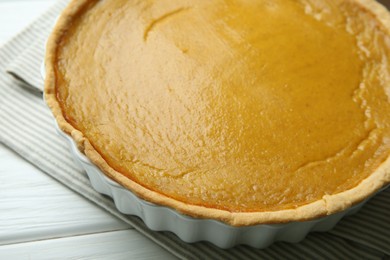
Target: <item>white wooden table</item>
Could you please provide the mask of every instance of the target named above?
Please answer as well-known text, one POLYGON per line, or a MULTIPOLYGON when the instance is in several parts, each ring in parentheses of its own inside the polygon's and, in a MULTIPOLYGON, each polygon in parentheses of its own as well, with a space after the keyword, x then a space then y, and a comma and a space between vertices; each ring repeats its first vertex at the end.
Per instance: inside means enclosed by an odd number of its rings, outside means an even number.
MULTIPOLYGON (((0 259, 85 259, 170 259, 174 257, 127 225, 57 182, 0 144, 0 259)), ((54 0, 0 0, 0 45, 19 31, 53 4, 54 0)))

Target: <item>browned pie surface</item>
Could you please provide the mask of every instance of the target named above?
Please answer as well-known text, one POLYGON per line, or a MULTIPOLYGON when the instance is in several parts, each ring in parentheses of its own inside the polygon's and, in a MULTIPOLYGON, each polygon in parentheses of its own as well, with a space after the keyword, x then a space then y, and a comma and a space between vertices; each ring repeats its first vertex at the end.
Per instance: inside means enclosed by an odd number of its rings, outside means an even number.
POLYGON ((223 209, 234 212, 269 211, 292 208, 319 200, 325 195, 338 193, 354 187, 369 175, 390 155, 390 76, 389 72, 390 38, 374 16, 353 1, 329 0, 212 0, 151 0, 147 1, 105 0, 93 2, 83 11, 64 35, 58 47, 55 68, 57 98, 67 121, 82 132, 112 168, 145 187, 185 203, 223 209))

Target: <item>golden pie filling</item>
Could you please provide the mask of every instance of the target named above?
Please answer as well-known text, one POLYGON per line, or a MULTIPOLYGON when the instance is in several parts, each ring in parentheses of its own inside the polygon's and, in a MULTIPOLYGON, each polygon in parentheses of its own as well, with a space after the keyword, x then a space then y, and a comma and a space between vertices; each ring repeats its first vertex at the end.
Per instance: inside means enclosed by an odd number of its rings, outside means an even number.
POLYGON ((57 39, 53 63, 55 78, 54 93, 66 122, 79 132, 113 170, 150 191, 186 204, 234 212, 269 212, 296 208, 354 188, 374 172, 390 155, 390 38, 388 28, 358 1, 324 0, 196 0, 152 0, 146 1, 106 0, 102 1, 85 1, 57 39))

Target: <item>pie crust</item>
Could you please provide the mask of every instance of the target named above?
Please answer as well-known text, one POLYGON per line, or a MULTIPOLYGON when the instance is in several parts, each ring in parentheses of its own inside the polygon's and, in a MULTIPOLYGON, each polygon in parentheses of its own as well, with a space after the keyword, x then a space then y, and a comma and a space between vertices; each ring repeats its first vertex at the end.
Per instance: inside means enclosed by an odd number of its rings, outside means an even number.
MULTIPOLYGON (((198 205, 189 204, 149 189, 125 176, 120 172, 112 168, 84 135, 84 134, 67 121, 57 97, 56 88, 57 77, 54 65, 57 60, 58 49, 61 43, 63 35, 66 34, 76 18, 95 1, 91 0, 82 0, 80 1, 72 1, 60 17, 48 41, 45 62, 46 73, 45 86, 45 99, 52 111, 57 121, 60 128, 65 132, 72 136, 81 151, 108 176, 139 196, 144 199, 159 205, 163 205, 171 207, 182 213, 195 217, 220 220, 233 226, 246 226, 260 224, 283 223, 295 221, 302 221, 309 220, 342 211, 364 200, 385 186, 390 183, 390 157, 385 160, 377 169, 354 188, 336 194, 328 195, 324 195, 320 200, 291 209, 255 212, 246 212, 232 211, 198 205)), ((375 1, 367 0, 350 0, 369 12, 373 15, 373 19, 376 19, 382 25, 385 32, 390 35, 390 16, 387 10, 375 1)))

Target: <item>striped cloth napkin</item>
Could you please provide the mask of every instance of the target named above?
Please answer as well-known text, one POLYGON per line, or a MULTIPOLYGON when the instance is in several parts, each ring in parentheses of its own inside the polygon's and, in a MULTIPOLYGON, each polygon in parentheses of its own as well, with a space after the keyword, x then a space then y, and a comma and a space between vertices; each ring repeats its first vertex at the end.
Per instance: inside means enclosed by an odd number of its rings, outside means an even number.
POLYGON ((48 11, 23 31, 0 48, 0 142, 6 145, 46 173, 73 190, 128 224, 179 258, 188 259, 208 259, 212 258, 235 259, 341 259, 349 258, 358 259, 377 259, 390 258, 390 189, 383 191, 365 205, 358 214, 345 218, 332 231, 324 233, 312 233, 303 241, 297 244, 279 242, 264 250, 255 249, 245 246, 239 246, 225 251, 205 242, 192 244, 185 243, 170 232, 154 232, 149 230, 140 219, 119 213, 111 199, 99 194, 92 189, 85 173, 73 163, 67 146, 61 138, 57 136, 54 125, 54 119, 42 99, 42 90, 43 84, 40 74, 40 68, 44 53, 44 44, 56 18, 68 1, 60 0, 48 11))

